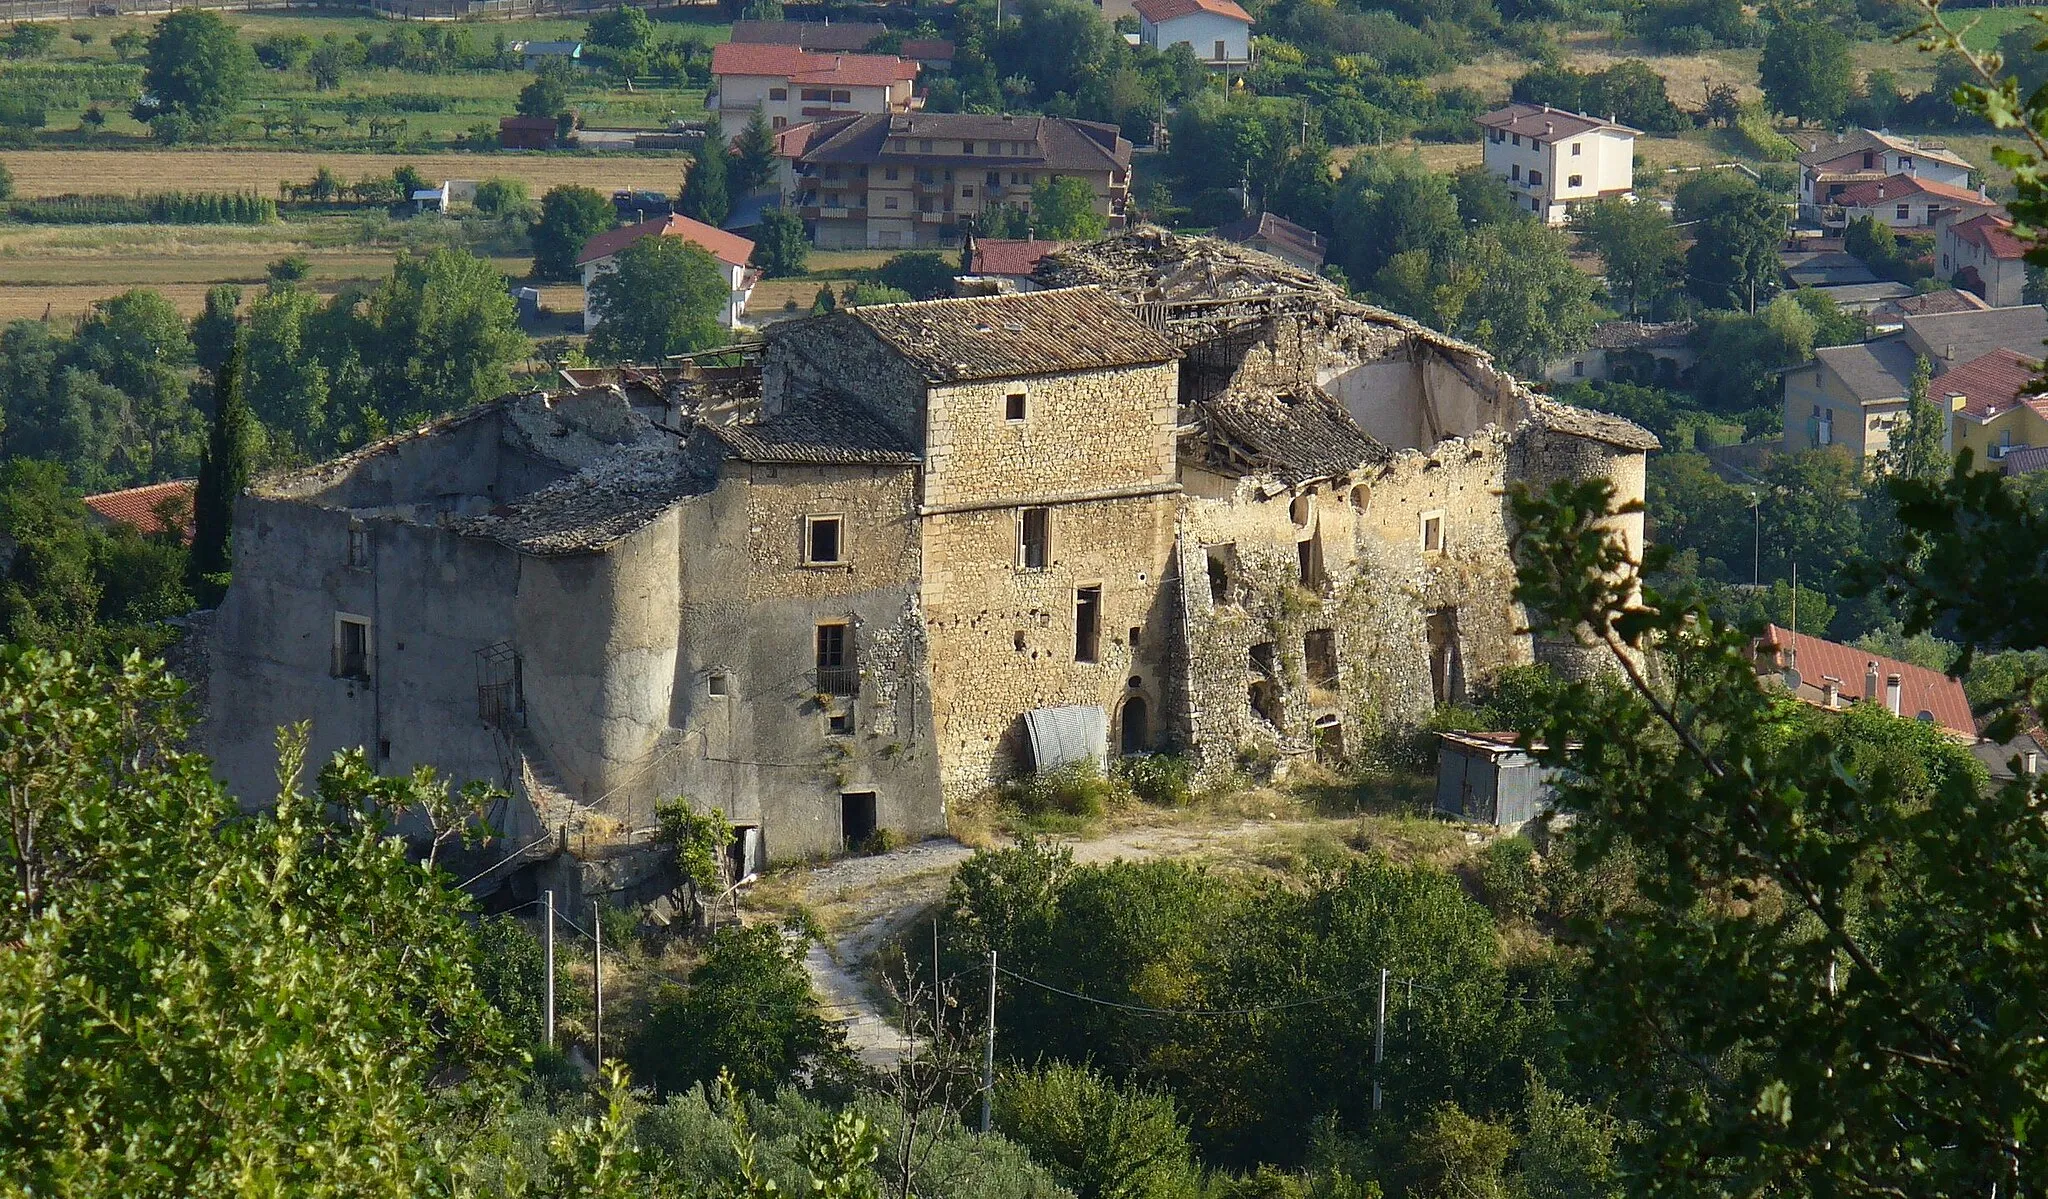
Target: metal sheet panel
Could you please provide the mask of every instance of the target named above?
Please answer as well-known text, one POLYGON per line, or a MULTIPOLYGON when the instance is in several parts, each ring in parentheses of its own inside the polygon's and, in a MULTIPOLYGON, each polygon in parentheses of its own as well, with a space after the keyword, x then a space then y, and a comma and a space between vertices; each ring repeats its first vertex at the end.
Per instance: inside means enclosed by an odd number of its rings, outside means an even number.
POLYGON ((1048 771, 1077 762, 1090 761, 1099 767, 1107 765, 1107 711, 1099 705, 1070 705, 1033 710, 1024 715, 1031 743, 1035 768, 1040 771, 1048 771))

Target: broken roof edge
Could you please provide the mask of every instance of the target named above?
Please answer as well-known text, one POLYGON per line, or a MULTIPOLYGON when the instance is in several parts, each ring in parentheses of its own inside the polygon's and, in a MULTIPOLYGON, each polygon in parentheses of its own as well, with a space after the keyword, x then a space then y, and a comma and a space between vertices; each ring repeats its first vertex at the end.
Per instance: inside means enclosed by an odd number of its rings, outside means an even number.
POLYGON ((390 434, 323 461, 269 473, 251 482, 245 493, 259 498, 318 504, 319 492, 341 481, 362 464, 415 441, 440 435, 501 413, 510 404, 527 397, 546 397, 549 393, 541 388, 508 392, 406 430, 390 434), (308 490, 294 490, 302 485, 308 490))

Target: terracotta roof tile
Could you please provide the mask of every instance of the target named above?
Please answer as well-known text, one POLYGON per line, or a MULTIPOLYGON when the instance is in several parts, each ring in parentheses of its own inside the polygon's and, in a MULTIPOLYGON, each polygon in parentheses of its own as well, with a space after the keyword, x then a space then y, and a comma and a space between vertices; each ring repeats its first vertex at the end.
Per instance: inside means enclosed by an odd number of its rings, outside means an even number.
POLYGON ((1177 349, 1097 287, 1081 287, 1001 296, 964 298, 859 307, 839 316, 862 324, 934 383, 1010 378, 1170 362, 1181 357, 1177 349))
POLYGON ((1898 174, 1883 178, 1855 183, 1838 192, 1831 202, 1844 207, 1869 207, 1876 204, 1902 201, 1922 194, 1961 205, 1986 209, 1996 208, 1995 203, 1973 191, 1910 175, 1898 174))
POLYGON ((1976 725, 1963 685, 1940 672, 1771 625, 1758 645, 1760 671, 1779 671, 1789 666, 1797 669, 1801 682, 1799 697, 1814 703, 1824 694, 1823 681, 1833 678, 1844 703, 1864 700, 1885 703, 1888 678, 1896 674, 1901 680, 1900 716, 1911 719, 1928 712, 1934 724, 1972 741, 1976 740, 1976 725), (1878 676, 1874 695, 1868 692, 1868 676, 1873 663, 1878 676), (1781 655, 1791 650, 1791 661, 1780 655, 1773 660, 1773 651, 1781 655))
POLYGON ((744 43, 726 42, 713 48, 712 69, 713 76, 761 76, 813 83, 838 83, 850 86, 885 86, 916 77, 918 64, 892 55, 876 55, 811 52, 800 46, 776 43, 744 43))
POLYGON ((1929 389, 1934 396, 1945 398, 1960 395, 1965 399, 1961 412, 1980 421, 1987 420, 2017 406, 2022 393, 2030 390, 2039 364, 2008 348, 1999 348, 1944 373, 1932 381, 1929 389))
POLYGON ((1154 24, 1199 13, 1207 13, 1240 21, 1249 24, 1253 21, 1251 15, 1233 0, 1137 0, 1133 7, 1142 18, 1154 24))
POLYGON ((2023 258, 2030 244, 2011 233, 2012 222, 1996 213, 1987 213, 1949 226, 1958 239, 1985 248, 1995 259, 2008 260, 2023 258))
POLYGON ((1931 144, 1923 145, 1910 140, 1865 129, 1855 129, 1838 140, 1822 142, 1807 152, 1797 156, 1796 161, 1804 166, 1822 168, 1847 156, 1859 154, 1866 150, 1887 149, 1910 156, 1967 168, 1974 165, 1941 146, 1931 144))
POLYGON ((1553 138, 1568 137, 1598 130, 1604 130, 1640 136, 1642 131, 1596 117, 1540 105, 1513 103, 1477 118, 1480 125, 1531 138, 1553 138))
POLYGON ((144 534, 160 534, 168 529, 159 510, 182 512, 181 540, 189 542, 193 534, 192 513, 196 482, 188 479, 148 485, 84 497, 82 503, 95 515, 107 522, 129 526, 144 534))
POLYGON ((617 254, 628 246, 648 236, 680 237, 704 249, 721 262, 730 265, 746 265, 755 247, 752 241, 677 214, 607 231, 593 236, 585 245, 577 260, 578 266, 617 254))
POLYGON ((1073 243, 1065 241, 1028 239, 977 239, 973 243, 973 273, 978 275, 1029 276, 1043 257, 1062 251, 1073 243))

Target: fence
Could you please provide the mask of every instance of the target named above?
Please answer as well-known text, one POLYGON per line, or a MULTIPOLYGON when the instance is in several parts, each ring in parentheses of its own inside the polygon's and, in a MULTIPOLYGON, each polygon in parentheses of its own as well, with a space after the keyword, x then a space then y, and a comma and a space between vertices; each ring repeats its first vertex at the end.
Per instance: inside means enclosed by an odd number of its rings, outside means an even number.
POLYGON ((325 9, 363 10, 400 20, 491 20, 588 15, 626 7, 653 9, 680 7, 718 7, 684 0, 0 0, 0 22, 64 20, 97 17, 160 15, 190 7, 244 12, 325 9))

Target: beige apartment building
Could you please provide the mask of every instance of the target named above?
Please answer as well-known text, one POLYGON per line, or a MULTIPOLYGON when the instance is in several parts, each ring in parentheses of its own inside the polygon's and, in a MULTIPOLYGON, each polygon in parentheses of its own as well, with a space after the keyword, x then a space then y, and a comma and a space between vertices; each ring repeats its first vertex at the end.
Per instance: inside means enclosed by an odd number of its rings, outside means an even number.
POLYGON ((1488 172, 1505 181, 1516 194, 1516 203, 1552 225, 1565 224, 1571 205, 1633 194, 1633 142, 1642 132, 1616 122, 1541 105, 1514 103, 1477 119, 1484 132, 1483 161, 1488 172))
POLYGON ((904 248, 957 245, 962 237, 963 223, 1000 204, 1029 210, 1033 186, 1051 179, 1074 177, 1086 180, 1095 193, 1097 209, 1115 229, 1123 224, 1131 177, 1131 146, 1114 125, 1053 117, 962 114, 894 113, 820 122, 781 138, 781 149, 792 165, 789 189, 819 248, 904 248))
POLYGON ((723 137, 736 138, 758 111, 775 131, 831 118, 908 111, 921 102, 913 95, 919 64, 895 56, 814 52, 795 45, 733 42, 715 46, 712 61, 713 90, 707 106, 718 116, 723 137))

